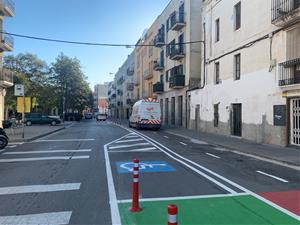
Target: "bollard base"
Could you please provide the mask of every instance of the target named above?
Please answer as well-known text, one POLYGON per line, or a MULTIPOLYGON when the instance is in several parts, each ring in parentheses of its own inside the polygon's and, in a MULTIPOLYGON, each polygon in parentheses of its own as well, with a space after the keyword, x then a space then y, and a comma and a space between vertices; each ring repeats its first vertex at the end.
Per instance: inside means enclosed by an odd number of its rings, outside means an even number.
POLYGON ((144 209, 137 207, 139 208, 135 207, 130 207, 128 210, 133 213, 137 213, 142 211, 144 209))

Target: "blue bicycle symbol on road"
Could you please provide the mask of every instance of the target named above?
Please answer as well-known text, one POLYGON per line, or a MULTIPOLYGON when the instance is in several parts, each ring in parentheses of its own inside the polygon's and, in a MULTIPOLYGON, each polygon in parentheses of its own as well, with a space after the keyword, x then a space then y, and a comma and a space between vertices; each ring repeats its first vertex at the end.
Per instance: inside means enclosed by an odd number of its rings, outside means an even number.
MULTIPOLYGON (((146 172, 170 172, 177 171, 173 167, 164 161, 141 161, 139 165, 139 169, 141 173, 146 172)), ((118 173, 132 173, 134 165, 133 162, 116 162, 118 173)))

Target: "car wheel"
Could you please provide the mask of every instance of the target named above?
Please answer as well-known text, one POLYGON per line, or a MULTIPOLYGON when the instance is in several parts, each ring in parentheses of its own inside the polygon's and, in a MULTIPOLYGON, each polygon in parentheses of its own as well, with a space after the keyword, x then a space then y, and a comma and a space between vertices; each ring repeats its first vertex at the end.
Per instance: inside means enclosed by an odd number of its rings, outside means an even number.
POLYGON ((52 121, 51 124, 53 126, 55 126, 56 125, 56 121, 52 121))
POLYGON ((31 121, 27 121, 26 124, 27 126, 31 126, 32 124, 32 122, 31 121))

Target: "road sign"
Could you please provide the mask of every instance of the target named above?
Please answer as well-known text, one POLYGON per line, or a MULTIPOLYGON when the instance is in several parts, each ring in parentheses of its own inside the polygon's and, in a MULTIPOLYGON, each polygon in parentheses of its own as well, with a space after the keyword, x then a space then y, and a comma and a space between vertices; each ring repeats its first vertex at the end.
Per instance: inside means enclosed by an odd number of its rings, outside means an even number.
POLYGON ((14 93, 15 96, 24 96, 24 85, 20 84, 15 84, 15 88, 14 93))
MULTIPOLYGON (((17 100, 17 111, 18 113, 22 113, 23 111, 23 97, 18 97, 17 100)), ((31 109, 31 99, 30 97, 26 97, 25 100, 25 113, 30 113, 31 109)))
MULTIPOLYGON (((141 173, 146 172, 173 172, 177 170, 164 161, 144 161, 139 163, 139 170, 141 173)), ((118 173, 122 174, 123 173, 132 173, 134 165, 132 162, 116 162, 118 173)))

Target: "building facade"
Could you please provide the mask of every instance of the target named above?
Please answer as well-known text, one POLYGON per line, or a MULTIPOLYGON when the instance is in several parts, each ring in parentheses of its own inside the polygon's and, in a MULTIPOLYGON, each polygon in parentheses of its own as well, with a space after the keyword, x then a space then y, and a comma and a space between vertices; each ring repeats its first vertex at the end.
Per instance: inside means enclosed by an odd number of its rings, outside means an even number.
POLYGON ((250 1, 244 0, 205 0, 203 8, 203 24, 205 28, 205 69, 201 79, 202 88, 189 92, 190 117, 189 128, 209 132, 238 136, 258 142, 285 146, 289 144, 300 145, 300 15, 300 0, 274 0, 268 1, 254 0, 250 1))
MULTIPOLYGON (((12 72, 4 68, 3 67, 3 58, 4 52, 8 51, 9 52, 13 51, 14 44, 14 40, 13 37, 8 34, 2 33, 1 32, 0 53, 0 121, 4 121, 5 115, 4 111, 6 88, 13 86, 13 76, 14 76, 12 72)), ((15 5, 13 0, 1 0, 0 3, 0 27, 1 31, 4 31, 3 27, 4 19, 7 17, 13 17, 15 12, 15 5)), ((0 123, 2 127, 2 122, 0 123)))
POLYGON ((116 118, 116 104, 117 106, 116 98, 116 84, 115 80, 111 82, 108 85, 108 103, 109 101, 108 108, 108 116, 111 118, 116 118))

